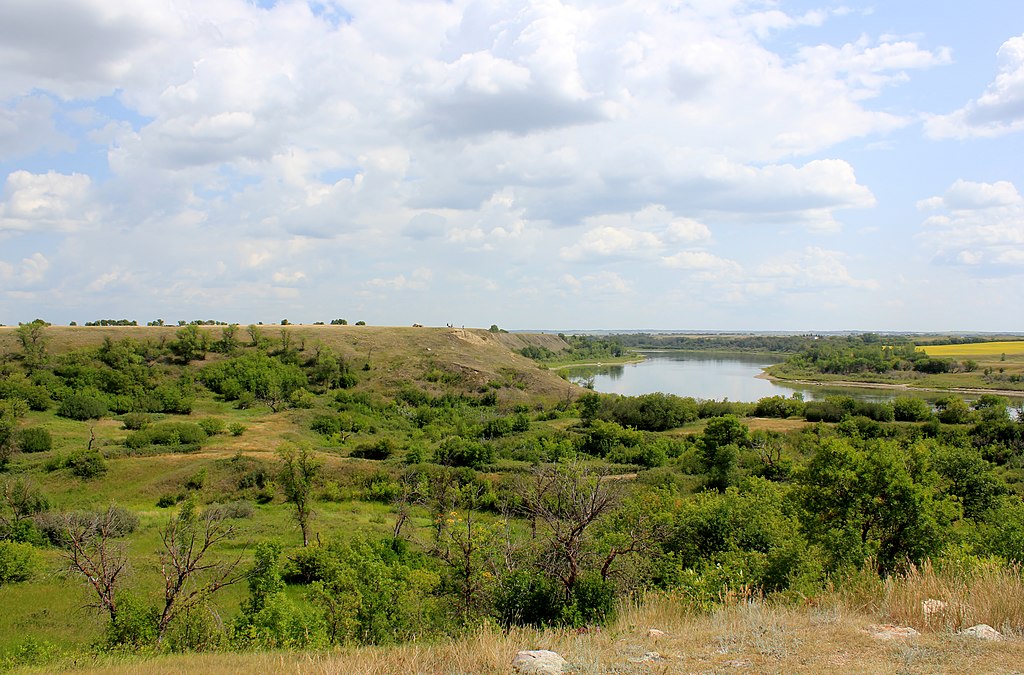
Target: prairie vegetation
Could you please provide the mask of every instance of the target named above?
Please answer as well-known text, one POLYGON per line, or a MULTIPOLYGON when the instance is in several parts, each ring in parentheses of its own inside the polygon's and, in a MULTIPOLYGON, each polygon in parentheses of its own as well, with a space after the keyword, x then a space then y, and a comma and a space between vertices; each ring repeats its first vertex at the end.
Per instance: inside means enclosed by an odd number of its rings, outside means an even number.
POLYGON ((562 338, 461 329, 338 326, 28 327, 0 329, 0 487, 0 653, 5 665, 50 670, 87 664, 101 671, 180 669, 379 672, 504 671, 516 648, 553 647, 584 671, 645 666, 627 660, 657 648, 667 671, 716 669, 742 662, 755 669, 813 671, 864 663, 879 668, 1013 663, 1024 619, 1017 604, 1024 525, 1024 424, 1009 417, 1007 400, 990 394, 971 404, 950 396, 934 409, 912 398, 879 405, 840 397, 813 402, 775 397, 744 403, 653 394, 635 397, 604 396, 575 387, 518 353, 534 345, 554 352, 562 338), (860 633, 868 623, 899 622, 922 630, 921 646, 897 654, 860 633), (988 623, 1015 640, 980 649, 951 634, 976 622, 988 623), (951 608, 940 621, 923 620, 919 603, 933 597, 951 608), (646 628, 668 632, 653 646, 646 628))

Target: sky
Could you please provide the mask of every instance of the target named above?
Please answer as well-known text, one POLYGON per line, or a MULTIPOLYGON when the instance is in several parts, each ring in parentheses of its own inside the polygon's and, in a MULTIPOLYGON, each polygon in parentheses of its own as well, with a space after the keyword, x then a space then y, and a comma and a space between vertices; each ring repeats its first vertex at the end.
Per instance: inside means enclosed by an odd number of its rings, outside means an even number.
POLYGON ((4 0, 0 5, 0 324, 42 319, 61 324, 109 318, 311 323, 339 318, 379 325, 443 324, 521 329, 1024 331, 1024 9, 1018 0, 864 2, 823 0, 494 0, 4 0))

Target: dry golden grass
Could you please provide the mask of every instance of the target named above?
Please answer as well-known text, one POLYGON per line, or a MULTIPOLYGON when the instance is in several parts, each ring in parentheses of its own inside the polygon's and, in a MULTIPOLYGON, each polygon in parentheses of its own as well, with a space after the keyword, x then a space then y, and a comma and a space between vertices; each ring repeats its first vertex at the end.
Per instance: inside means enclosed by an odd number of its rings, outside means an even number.
POLYGON ((186 672, 221 673, 385 674, 400 673, 509 673, 513 656, 521 649, 550 649, 564 656, 576 673, 703 673, 726 672, 783 673, 1017 673, 1024 660, 1024 643, 1016 637, 1020 624, 1020 580, 1015 573, 989 570, 957 582, 926 567, 897 582, 861 583, 856 593, 834 593, 796 605, 780 605, 760 600, 735 599, 712 613, 695 612, 683 599, 669 594, 650 595, 641 605, 623 607, 613 625, 590 631, 516 628, 506 632, 488 625, 462 638, 436 643, 414 643, 391 647, 350 648, 318 653, 278 653, 169 656, 131 662, 111 660, 75 672, 159 675, 186 672), (924 622, 919 602, 930 597, 964 602, 965 609, 956 623, 924 622), (954 634, 962 625, 988 620, 997 625, 1002 617, 1009 639, 991 643, 954 634), (904 640, 882 641, 869 634, 869 625, 890 622, 916 626, 922 635, 904 640), (665 632, 652 638, 650 628, 665 632))

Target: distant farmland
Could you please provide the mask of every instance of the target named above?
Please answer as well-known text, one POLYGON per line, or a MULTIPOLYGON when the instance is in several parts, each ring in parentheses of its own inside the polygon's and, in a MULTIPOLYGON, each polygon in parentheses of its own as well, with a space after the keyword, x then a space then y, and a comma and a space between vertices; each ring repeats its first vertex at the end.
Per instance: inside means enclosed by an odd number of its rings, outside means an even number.
POLYGON ((1005 354, 1009 356, 1014 355, 1024 355, 1024 341, 1001 341, 999 342, 991 342, 945 345, 923 346, 919 348, 932 357, 966 357, 989 356, 1005 354))

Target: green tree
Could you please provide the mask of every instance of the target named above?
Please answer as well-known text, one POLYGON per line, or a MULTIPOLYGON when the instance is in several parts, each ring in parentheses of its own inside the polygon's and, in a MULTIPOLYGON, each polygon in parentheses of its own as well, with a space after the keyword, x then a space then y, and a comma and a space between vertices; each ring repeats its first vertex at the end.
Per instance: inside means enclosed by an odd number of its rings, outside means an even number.
POLYGON ((309 545, 309 524, 314 515, 313 505, 315 488, 322 478, 322 465, 307 446, 303 445, 297 448, 293 446, 282 447, 278 453, 281 460, 278 473, 278 481, 281 486, 287 501, 294 506, 294 517, 301 530, 304 548, 309 545))
POLYGON ((722 491, 736 482, 737 467, 740 448, 748 447, 750 443, 748 428, 731 415, 710 419, 698 442, 697 455, 701 468, 707 476, 707 487, 722 491))
POLYGON ((47 347, 49 340, 45 330, 50 324, 39 318, 27 323, 20 323, 15 331, 16 337, 22 349, 22 354, 26 367, 30 370, 36 370, 44 364, 47 358, 47 347))
POLYGON ((831 556, 831 567, 859 566, 870 557, 874 559, 879 572, 889 574, 907 563, 917 563, 939 551, 946 539, 948 525, 960 515, 958 504, 938 493, 939 476, 931 467, 928 450, 919 444, 903 449, 892 441, 873 441, 857 445, 846 439, 828 438, 823 440, 811 460, 797 475, 799 496, 803 506, 807 531, 831 556))
POLYGON ((168 345, 172 352, 186 363, 195 360, 200 360, 204 358, 209 347, 209 337, 207 333, 201 330, 194 324, 188 324, 175 332, 176 339, 168 345))

